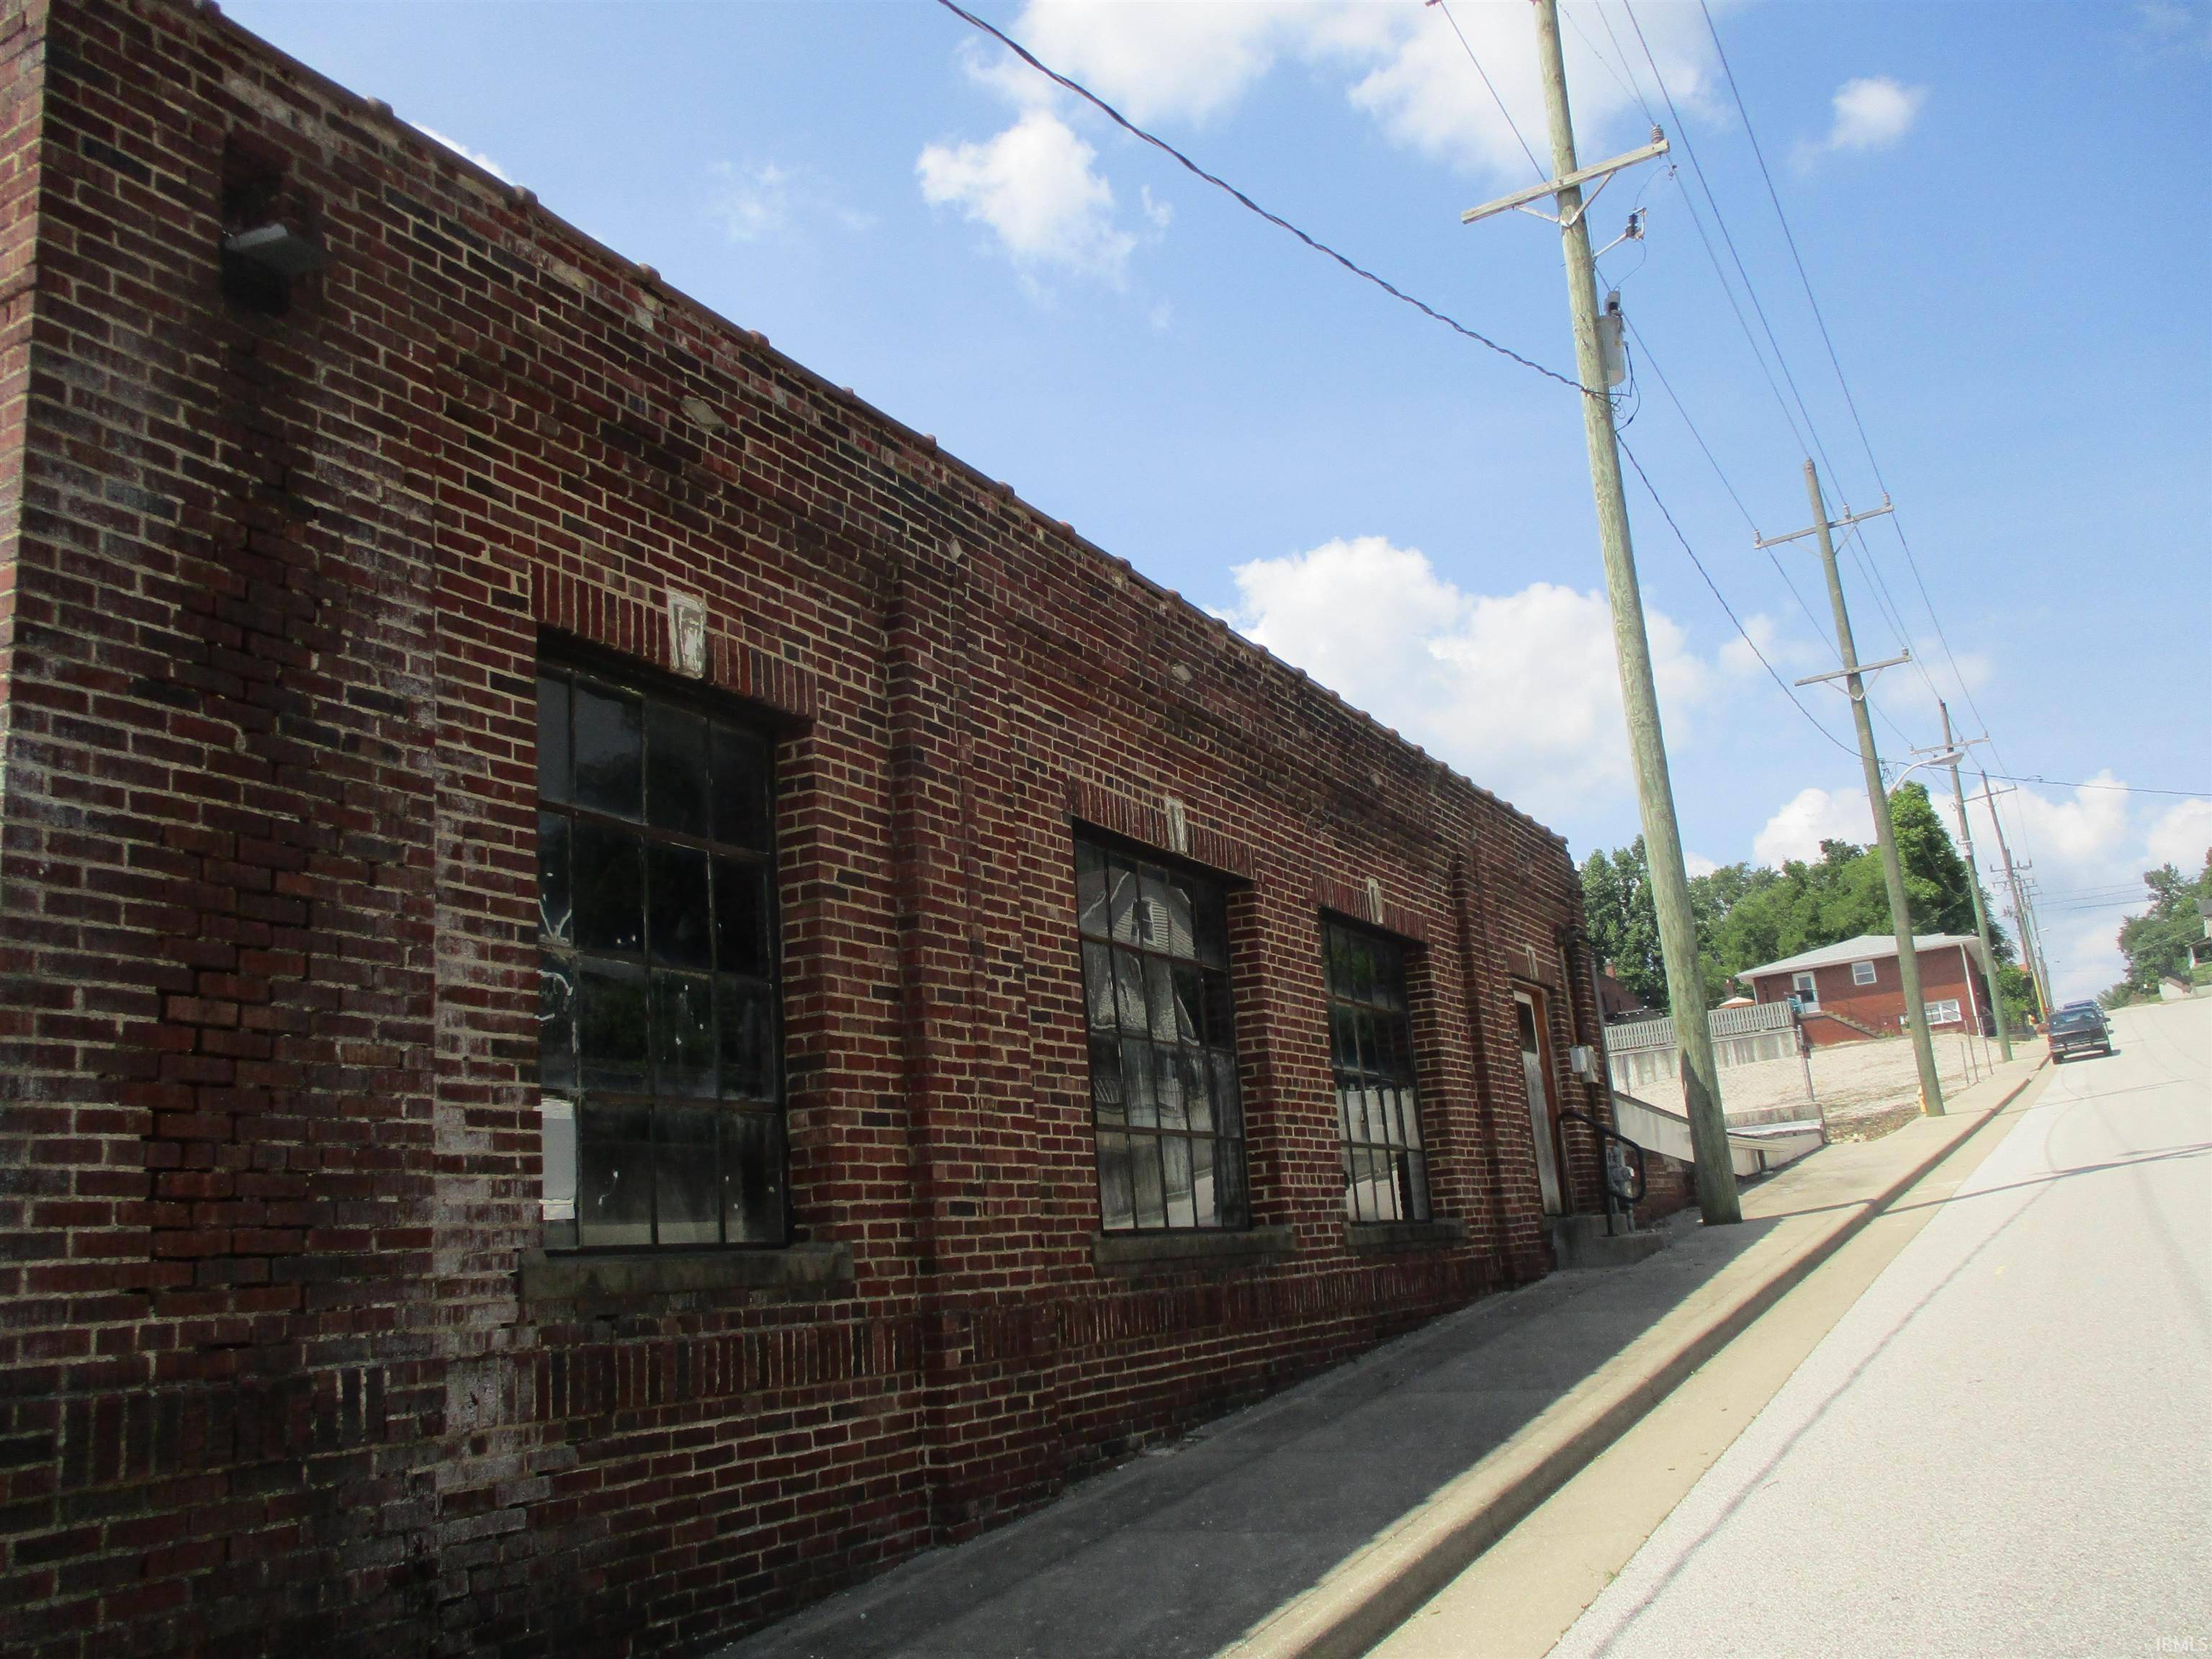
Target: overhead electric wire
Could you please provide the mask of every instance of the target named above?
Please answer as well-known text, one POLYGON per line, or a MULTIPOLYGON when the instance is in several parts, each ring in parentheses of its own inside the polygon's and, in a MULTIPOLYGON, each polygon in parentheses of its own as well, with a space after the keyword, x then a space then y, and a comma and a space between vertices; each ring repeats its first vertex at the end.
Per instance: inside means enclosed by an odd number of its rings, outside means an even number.
MULTIPOLYGON (((1134 124, 1108 102, 1077 82, 1047 65, 1019 43, 987 21, 965 9, 953 0, 937 0, 943 8, 970 26, 996 40, 1031 68, 1097 109, 1116 125, 1130 135, 1165 155, 1194 176, 1222 191, 1248 210, 1295 237, 1312 251, 1323 254, 1348 272, 1380 289, 1395 299, 1490 350, 1586 396, 1608 395, 1582 385, 1578 380, 1560 373, 1522 354, 1431 306, 1419 299, 1405 292, 1376 273, 1358 264, 1345 254, 1315 237, 1288 220, 1261 206, 1239 188, 1206 169, 1173 145, 1134 124)), ((1827 741, 1847 752, 1852 752, 1851 747, 1833 736, 1796 696, 1795 690, 1784 680, 1748 633, 1705 566, 1656 489, 1640 461, 1624 441, 1620 445, 1622 453, 1627 456, 1641 481, 1687 556, 1735 628, 1738 635, 1798 711, 1827 741)), ((1762 325, 1765 327, 1770 342, 1774 343, 1778 362, 1781 365, 1785 380, 1789 380, 1793 395, 1797 392, 1794 380, 1790 380, 1786 362, 1781 362, 1778 342, 1775 342, 1771 326, 1767 325, 1763 310, 1759 306, 1755 292, 1751 288, 1747 274, 1744 272, 1741 258, 1728 234, 1724 222, 1721 218, 1717 201, 1713 197, 1701 169, 1698 169, 1698 182, 1705 188, 1708 202, 1713 208, 1717 222, 1722 230, 1724 240, 1729 241, 1731 255, 1744 282, 1747 294, 1752 299, 1754 309, 1759 312, 1762 325)), ((1674 111, 1672 99, 1658 73, 1656 59, 1650 54, 1648 43, 1644 43, 1645 56, 1651 67, 1654 77, 1674 116, 1677 131, 1681 131, 1679 112, 1674 111)), ((1747 322, 1744 319, 1739 307, 1737 313, 1739 323, 1744 327, 1747 341, 1752 344, 1755 359, 1759 361, 1762 372, 1766 371, 1764 358, 1759 357, 1755 340, 1751 337, 1747 322)), ((1718 260, 1708 239, 1706 244, 1708 254, 1713 258, 1717 275, 1721 275, 1718 260)), ((1729 297, 1732 307, 1735 304, 1734 295, 1726 281, 1725 276, 1722 275, 1723 289, 1729 297)), ((1685 191, 1684 200, 1690 204, 1693 220, 1697 219, 1694 204, 1685 191)), ((1747 521, 1751 520, 1739 496, 1736 502, 1740 511, 1744 511, 1747 521)), ((1769 380, 1770 388, 1774 389, 1778 402, 1780 398, 1779 388, 1774 387, 1771 374, 1769 380)), ((1668 387, 1669 398, 1675 401, 1678 411, 1681 406, 1668 387)), ((1786 421, 1790 419, 1789 410, 1785 403, 1782 407, 1786 421)), ((1818 439, 1815 434, 1813 440, 1814 447, 1818 447, 1818 439)), ((1802 399, 1800 396, 1798 400, 1801 410, 1804 408, 1802 399)), ((1632 9, 1629 15, 1632 25, 1635 21, 1632 9)), ((1637 31, 1641 42, 1642 34, 1639 25, 1637 31)), ((1686 152, 1690 149, 1685 134, 1686 152)), ((1480 73, 1481 67, 1478 60, 1475 66, 1480 73)), ((1700 235, 1704 234, 1701 220, 1699 225, 1700 235)), ((1698 441, 1704 447, 1704 441, 1700 435, 1698 441)), ((1528 147, 1524 139, 1522 144, 1525 152, 1528 147)), ((1603 15, 1601 7, 1599 14, 1602 21, 1603 15)), ((1474 57, 1470 48, 1469 54, 1471 60, 1474 57)), ((1607 25, 1609 34, 1611 31, 1609 21, 1607 25)), ((1795 432, 1795 422, 1793 419, 1790 422, 1795 432)), ((1507 118, 1510 125, 1511 122, 1509 112, 1507 118)), ((1696 167, 1693 154, 1692 165, 1696 167)), ((1529 157, 1533 162, 1534 159, 1532 152, 1529 157)), ((1618 52, 1618 40, 1615 37, 1615 46, 1618 52)), ((1501 112, 1504 106, 1500 100, 1501 112)), ((1723 484, 1728 482, 1723 474, 1723 484)), ((1624 0, 1624 10, 1628 9, 1624 0)), ((1650 112, 1646 103, 1646 113, 1650 112)), ((1708 449, 1708 459, 1712 459, 1708 449)), ((1804 603, 1800 596, 1801 607, 1804 603)), ((1638 93, 1639 102, 1644 101, 1638 93)), ((1730 495, 1735 494, 1731 487, 1730 495)), ((1485 74, 1484 78, 1487 84, 1487 77, 1485 74)), ((1661 382, 1665 385, 1663 375, 1661 382)), ((1492 94, 1496 95, 1494 87, 1492 94)))
POLYGON ((1126 132, 1164 154, 1191 173, 1226 193, 1244 208, 1399 301, 1493 352, 1587 396, 1604 395, 1584 386, 1578 380, 1541 364, 1402 291, 1390 282, 1259 204, 1238 188, 1206 169, 1175 147, 1132 122, 1108 102, 1078 82, 1047 65, 1006 33, 951 0, 937 0, 941 6, 971 26, 998 40, 1030 67, 1093 106, 1126 132))
POLYGON ((1786 697, 1811 726, 1832 744, 1850 754, 1856 750, 1830 732, 1796 696, 1796 690, 1781 677, 1739 619, 1656 490, 1638 457, 1625 440, 1615 437, 1620 451, 1626 457, 1682 549, 1741 638, 1786 697))
MULTIPOLYGON (((1701 12, 1753 153, 1830 362, 1876 483, 1887 499, 1889 493, 1856 399, 1809 279, 1809 276, 1779 196, 1706 0, 1699 0, 1701 12)), ((1903 526, 1893 508, 1889 519, 1956 684, 1977 720, 1987 726, 1948 638, 1903 526)))
POLYGON ((1431 0, 1443 14, 1502 117, 1528 159, 1540 181, 1548 175, 1520 129, 1450 10, 1448 0, 1431 0))

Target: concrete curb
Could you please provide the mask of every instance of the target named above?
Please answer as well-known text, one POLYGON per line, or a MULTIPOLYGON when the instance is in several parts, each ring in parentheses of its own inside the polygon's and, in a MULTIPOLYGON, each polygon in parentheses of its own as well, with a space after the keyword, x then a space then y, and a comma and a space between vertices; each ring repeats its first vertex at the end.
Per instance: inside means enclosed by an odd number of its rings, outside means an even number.
POLYGON ((1745 1291, 1713 1290, 1702 1308, 1698 1297, 1538 1416, 1529 1425, 1217 1656, 1217 1659, 1360 1659, 1859 1231, 2018 1098, 2050 1063, 2045 1056, 1991 1105, 1865 1201, 1814 1233, 1745 1291))

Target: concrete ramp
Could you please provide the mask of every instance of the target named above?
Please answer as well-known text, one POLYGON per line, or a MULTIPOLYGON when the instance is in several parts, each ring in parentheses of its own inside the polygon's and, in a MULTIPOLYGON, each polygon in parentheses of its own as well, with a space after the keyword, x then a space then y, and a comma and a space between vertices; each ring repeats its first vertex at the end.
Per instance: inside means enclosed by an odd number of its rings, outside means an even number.
MULTIPOLYGON (((1747 1126, 1731 1126, 1729 1133, 1732 1164, 1737 1176, 1747 1177, 1781 1168, 1823 1145, 1821 1126, 1815 1120, 1747 1126)), ((1687 1115, 1616 1090, 1613 1093, 1619 1132, 1642 1146, 1686 1164, 1694 1162, 1687 1115)))

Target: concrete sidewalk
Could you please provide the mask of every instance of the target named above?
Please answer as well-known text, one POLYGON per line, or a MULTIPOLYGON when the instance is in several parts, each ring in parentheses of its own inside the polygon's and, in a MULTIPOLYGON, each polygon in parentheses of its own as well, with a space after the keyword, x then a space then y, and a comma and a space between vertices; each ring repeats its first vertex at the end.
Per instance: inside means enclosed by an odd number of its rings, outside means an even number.
POLYGON ((1564 1273, 1480 1304, 1091 1481, 1021 1522, 955 1547, 933 1552, 724 1651, 721 1659, 1352 1659, 1383 1637, 2027 1085, 2042 1056, 2036 1053, 1953 1098, 1948 1116, 1919 1121, 1878 1141, 1830 1146, 1745 1192, 1743 1226, 1710 1230, 1678 1217, 1671 1248, 1631 1267, 1564 1273))

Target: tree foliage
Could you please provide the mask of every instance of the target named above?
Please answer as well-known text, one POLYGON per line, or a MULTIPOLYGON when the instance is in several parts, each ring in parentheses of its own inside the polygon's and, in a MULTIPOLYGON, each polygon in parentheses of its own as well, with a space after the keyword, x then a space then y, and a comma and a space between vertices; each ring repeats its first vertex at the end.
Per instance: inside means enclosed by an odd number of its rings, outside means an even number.
MULTIPOLYGON (((1711 1006, 1739 989, 1731 978, 1747 969, 1863 934, 1890 935, 1893 931, 1880 856, 1871 850, 1841 840, 1828 840, 1818 860, 1786 860, 1779 870, 1742 863, 1721 867, 1690 881, 1706 1005, 1711 1006)), ((1631 847, 1592 854, 1581 870, 1591 940, 1629 989, 1655 1010, 1669 1008, 1644 842, 1640 836, 1631 847)), ((1975 930, 1971 876, 1923 787, 1909 781, 1892 799, 1891 815, 1915 933, 1970 934, 1975 930)), ((2001 964, 2012 960, 2012 944, 1992 925, 1993 949, 2001 964)))
POLYGON ((2142 874, 2151 902, 2145 913, 2124 920, 2117 940, 2126 962, 2126 977, 2105 994, 2102 1000, 2113 1006, 2140 998, 2156 998, 2161 975, 2171 975, 2189 981, 2191 942, 2204 938, 2203 922, 2197 906, 2200 900, 2212 898, 2212 850, 2209 848, 2204 866, 2197 876, 2186 877, 2171 862, 2142 874))

